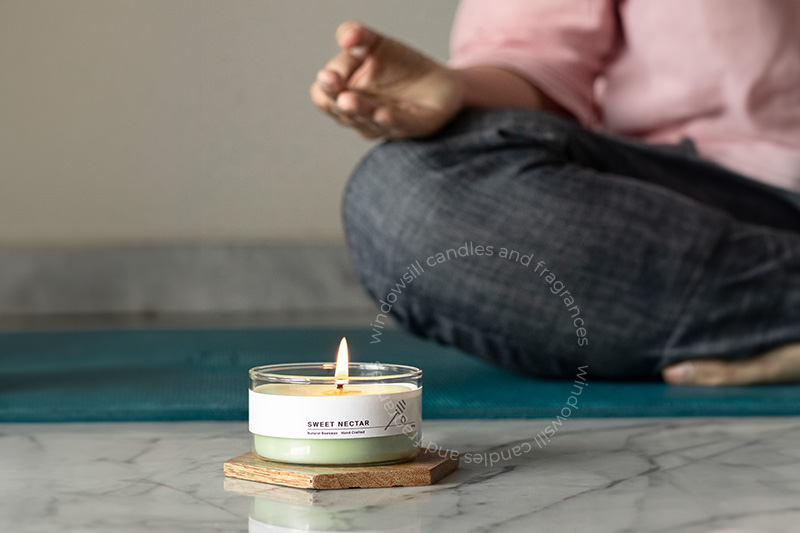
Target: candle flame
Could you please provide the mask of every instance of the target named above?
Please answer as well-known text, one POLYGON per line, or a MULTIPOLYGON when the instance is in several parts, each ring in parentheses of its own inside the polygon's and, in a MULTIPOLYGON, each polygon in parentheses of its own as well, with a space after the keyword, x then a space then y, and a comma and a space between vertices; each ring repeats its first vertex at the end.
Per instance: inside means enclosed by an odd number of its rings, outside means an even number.
POLYGON ((346 338, 342 338, 339 348, 334 379, 338 388, 341 388, 345 384, 347 384, 349 375, 349 360, 348 349, 346 341, 346 338))

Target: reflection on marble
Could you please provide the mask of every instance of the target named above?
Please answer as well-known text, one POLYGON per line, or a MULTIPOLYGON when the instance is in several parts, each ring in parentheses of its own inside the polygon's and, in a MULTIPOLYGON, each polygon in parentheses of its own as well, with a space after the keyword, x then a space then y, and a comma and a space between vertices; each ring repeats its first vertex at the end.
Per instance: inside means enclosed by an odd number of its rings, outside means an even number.
POLYGON ((249 533, 288 531, 340 531, 398 533, 414 533, 422 530, 421 518, 424 506, 431 506, 431 498, 424 495, 411 498, 386 490, 358 490, 358 497, 354 497, 351 490, 310 491, 274 486, 231 478, 226 478, 224 489, 253 497, 249 520, 249 533))
POLYGON ((426 421, 426 437, 440 447, 459 450, 466 459, 457 472, 431 487, 307 491, 223 478, 222 462, 249 449, 250 441, 245 422, 2 425, 0 435, 0 532, 98 532, 376 531, 405 532, 526 531, 670 531, 689 532, 800 531, 800 418, 682 418, 678 419, 569 419, 548 445, 540 449, 532 440, 549 420, 426 421), (475 463, 476 457, 491 457, 507 457, 490 466, 475 463), (530 443, 532 451, 516 456, 508 451, 517 446, 525 450, 530 443))

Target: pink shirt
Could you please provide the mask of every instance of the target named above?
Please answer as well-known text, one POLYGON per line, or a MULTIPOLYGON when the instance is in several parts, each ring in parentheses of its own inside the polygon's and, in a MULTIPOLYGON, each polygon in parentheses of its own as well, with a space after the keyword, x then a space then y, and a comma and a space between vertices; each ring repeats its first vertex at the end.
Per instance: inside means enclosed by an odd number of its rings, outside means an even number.
POLYGON ((451 67, 486 65, 505 67, 521 74, 574 115, 585 126, 650 142, 671 144, 689 136, 703 155, 729 168, 777 186, 800 191, 800 0, 462 0, 455 20, 451 42, 451 67))

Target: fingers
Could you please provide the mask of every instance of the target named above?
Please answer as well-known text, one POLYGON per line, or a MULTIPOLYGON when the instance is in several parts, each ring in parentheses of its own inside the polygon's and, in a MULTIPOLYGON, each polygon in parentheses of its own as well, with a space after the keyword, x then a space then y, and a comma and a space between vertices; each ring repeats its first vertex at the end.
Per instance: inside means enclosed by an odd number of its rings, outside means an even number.
POLYGON ((347 88, 349 79, 355 71, 363 62, 370 50, 376 46, 382 37, 375 32, 355 22, 350 21, 341 24, 337 30, 336 35, 337 42, 343 51, 328 62, 324 68, 318 72, 315 84, 312 88, 312 99, 316 106, 327 112, 331 112, 331 104, 325 100, 336 100, 341 92, 347 88))
POLYGON ((352 58, 363 61, 374 48, 378 46, 383 36, 371 29, 357 22, 349 21, 343 23, 337 28, 336 35, 336 39, 339 46, 352 58))
POLYGON ((369 121, 373 120, 373 113, 377 106, 377 102, 375 98, 362 93, 358 93, 351 91, 343 91, 335 98, 335 103, 339 110, 350 116, 362 118, 369 121))
POLYGON ((318 72, 310 93, 314 104, 341 124, 355 128, 365 137, 403 138, 428 135, 440 127, 458 110, 455 104, 450 105, 454 82, 436 63, 403 44, 383 36, 356 22, 345 22, 337 29, 336 40, 343 51, 318 72))
POLYGON ((339 75, 338 73, 330 70, 323 69, 318 72, 316 80, 320 85, 321 89, 331 98, 335 99, 338 94, 346 88, 345 83, 339 75))
POLYGON ((356 129, 364 137, 370 139, 387 136, 387 130, 373 120, 372 115, 373 111, 376 107, 376 101, 370 97, 350 91, 340 91, 335 95, 327 83, 323 84, 318 79, 311 87, 311 98, 316 106, 336 120, 339 124, 356 129))
POLYGON ((375 119, 374 112, 378 106, 378 102, 375 98, 365 94, 351 91, 344 91, 338 95, 335 102, 337 110, 347 119, 353 122, 354 126, 364 138, 372 138, 385 137, 389 136, 389 130, 382 124, 375 119))
POLYGON ((377 47, 383 37, 372 30, 358 23, 350 21, 340 25, 336 33, 336 40, 343 51, 325 65, 325 70, 329 70, 339 75, 345 85, 352 75, 363 63, 371 51, 377 47))
POLYGON ((350 91, 346 91, 339 94, 335 102, 335 111, 338 115, 338 120, 342 121, 355 128, 363 137, 370 138, 384 137, 388 134, 384 127, 373 119, 372 115, 376 105, 375 100, 368 96, 350 91))
POLYGON ((317 73, 317 77, 311 88, 311 98, 316 107, 332 116, 338 123, 356 129, 364 138, 386 137, 387 131, 372 120, 372 114, 377 106, 375 99, 364 94, 347 90, 348 80, 382 38, 379 34, 353 21, 342 23, 336 31, 336 41, 342 49, 342 53, 333 58, 324 68, 317 73))

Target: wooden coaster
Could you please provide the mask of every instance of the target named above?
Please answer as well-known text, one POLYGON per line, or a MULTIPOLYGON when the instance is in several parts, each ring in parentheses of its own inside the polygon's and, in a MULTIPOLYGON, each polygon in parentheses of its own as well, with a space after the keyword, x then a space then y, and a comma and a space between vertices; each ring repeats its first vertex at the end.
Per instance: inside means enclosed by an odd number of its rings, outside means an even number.
POLYGON ((374 466, 322 466, 289 464, 268 461, 260 457, 254 452, 249 452, 224 462, 224 474, 229 477, 306 489, 320 489, 371 488, 401 486, 420 486, 431 485, 457 469, 459 462, 458 453, 451 451, 427 452, 422 449, 416 459, 404 463, 374 466))

